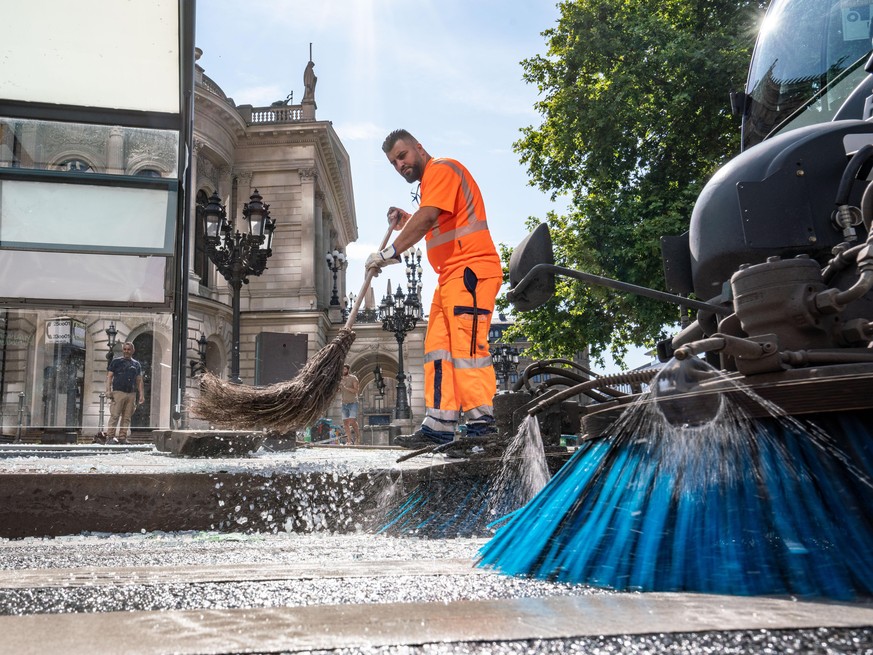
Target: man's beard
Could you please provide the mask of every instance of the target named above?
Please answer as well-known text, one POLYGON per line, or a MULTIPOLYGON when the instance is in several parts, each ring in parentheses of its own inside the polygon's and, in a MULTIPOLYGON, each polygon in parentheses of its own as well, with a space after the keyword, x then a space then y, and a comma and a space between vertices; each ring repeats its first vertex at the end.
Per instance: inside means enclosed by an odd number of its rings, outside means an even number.
POLYGON ((423 173, 423 168, 420 163, 414 163, 407 172, 403 173, 403 178, 409 183, 419 182, 423 173))

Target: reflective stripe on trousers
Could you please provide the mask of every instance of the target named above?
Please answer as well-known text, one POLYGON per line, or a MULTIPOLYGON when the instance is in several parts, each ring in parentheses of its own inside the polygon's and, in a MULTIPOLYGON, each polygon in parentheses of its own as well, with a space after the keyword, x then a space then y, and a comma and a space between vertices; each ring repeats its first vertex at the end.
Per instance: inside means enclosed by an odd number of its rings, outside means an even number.
POLYGON ((438 286, 434 293, 425 340, 425 391, 426 417, 423 424, 437 431, 451 430, 458 421, 460 411, 464 410, 469 420, 493 415, 493 397, 496 392, 496 380, 489 350, 488 337, 495 299, 503 280, 497 277, 480 279, 477 286, 477 299, 478 323, 472 357, 473 309, 472 296, 466 289, 462 278, 452 279, 438 286))

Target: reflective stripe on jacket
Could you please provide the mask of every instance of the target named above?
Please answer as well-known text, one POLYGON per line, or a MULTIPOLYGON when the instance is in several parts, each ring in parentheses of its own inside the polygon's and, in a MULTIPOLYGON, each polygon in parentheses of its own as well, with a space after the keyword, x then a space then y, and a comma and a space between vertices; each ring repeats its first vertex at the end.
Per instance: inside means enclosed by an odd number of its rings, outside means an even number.
POLYGON ((429 159, 422 176, 420 206, 436 207, 441 210, 437 225, 428 232, 426 239, 427 254, 429 261, 438 275, 441 284, 449 279, 462 276, 464 268, 473 265, 479 277, 502 277, 501 263, 488 228, 484 204, 478 185, 464 166, 454 159, 429 159))

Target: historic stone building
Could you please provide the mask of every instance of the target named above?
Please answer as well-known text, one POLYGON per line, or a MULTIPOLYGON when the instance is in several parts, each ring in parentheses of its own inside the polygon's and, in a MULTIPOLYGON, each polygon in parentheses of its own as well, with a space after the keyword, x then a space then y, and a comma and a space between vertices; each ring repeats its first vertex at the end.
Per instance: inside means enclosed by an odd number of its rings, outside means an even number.
MULTIPOLYGON (((338 306, 330 306, 334 278, 324 259, 328 251, 343 251, 358 235, 349 158, 330 122, 316 119, 315 80, 311 61, 304 71, 304 94, 300 104, 277 103, 269 107, 236 106, 198 64, 195 82, 194 176, 197 192, 191 203, 202 202, 216 191, 229 211, 238 213, 255 188, 269 205, 276 227, 267 271, 241 288, 240 376, 245 383, 265 384, 290 378, 307 358, 330 341, 344 321, 338 306)), ((189 336, 193 344, 203 333, 208 340, 207 368, 225 373, 231 345, 230 290, 204 255, 201 228, 192 224, 193 262, 191 266, 189 336)), ((357 337, 346 361, 362 383, 361 424, 366 427, 370 414, 378 414, 382 422, 394 406, 394 387, 388 383, 382 396, 374 384, 376 367, 387 380, 396 376, 398 358, 395 340, 365 311, 354 326, 357 337)), ((423 325, 406 338, 404 368, 414 376, 422 370, 423 325)), ((423 413, 423 391, 413 384, 411 398, 414 416, 423 413)), ((337 296, 345 298, 348 292, 342 269, 337 276, 337 296)), ((328 417, 338 421, 340 408, 336 404, 328 417)), ((373 437, 373 430, 365 430, 365 436, 373 437)))

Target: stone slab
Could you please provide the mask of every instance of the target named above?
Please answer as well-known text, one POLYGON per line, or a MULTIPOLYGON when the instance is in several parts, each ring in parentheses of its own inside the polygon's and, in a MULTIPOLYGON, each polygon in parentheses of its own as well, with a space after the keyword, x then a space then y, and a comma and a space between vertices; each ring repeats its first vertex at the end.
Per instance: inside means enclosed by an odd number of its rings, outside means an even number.
POLYGON ((301 448, 291 452, 227 458, 180 458, 140 447, 68 446, 77 453, 65 453, 60 446, 21 448, 19 458, 0 458, 0 538, 61 536, 89 532, 126 533, 199 530, 261 532, 304 532, 316 529, 342 533, 364 528, 384 489, 401 481, 407 488, 415 485, 417 479, 448 479, 450 484, 465 484, 464 478, 482 476, 484 463, 445 460, 431 457, 396 465, 394 459, 404 451, 345 447, 301 448))
POLYGON ((0 632, 6 652, 24 655, 52 652, 79 655, 122 652, 131 655, 153 655, 170 652, 182 654, 266 653, 438 643, 570 638, 587 636, 655 634, 659 633, 873 626, 873 609, 869 606, 806 602, 769 598, 747 598, 686 594, 631 594, 610 596, 578 597, 572 596, 432 603, 403 603, 156 612, 124 612, 32 615, 0 618, 0 632))
MULTIPOLYGON (((258 450, 264 442, 267 436, 263 433, 250 433, 230 431, 190 430, 165 430, 154 432, 154 443, 157 450, 178 456, 189 457, 237 457, 246 456, 258 450)), ((293 436, 289 441, 294 442, 293 436)))
POLYGON ((338 561, 308 562, 296 564, 272 564, 232 565, 105 567, 35 569, 0 570, 0 589, 68 588, 80 586, 87 587, 130 585, 154 585, 172 583, 188 584, 338 578, 375 578, 392 576, 497 575, 493 572, 476 567, 470 559, 455 558, 436 560, 414 560, 338 561))

